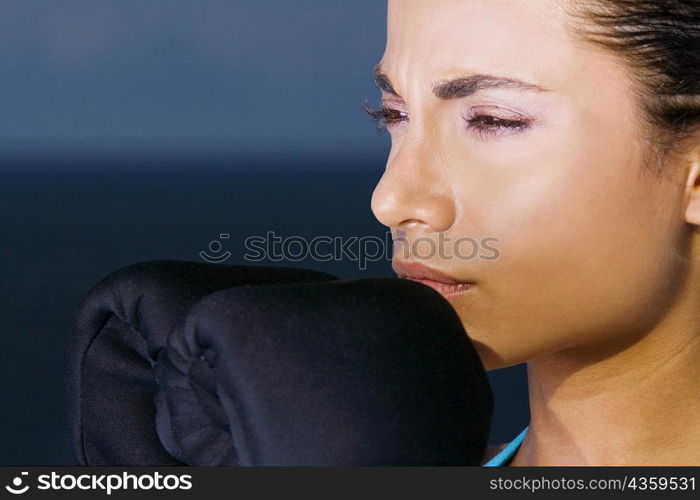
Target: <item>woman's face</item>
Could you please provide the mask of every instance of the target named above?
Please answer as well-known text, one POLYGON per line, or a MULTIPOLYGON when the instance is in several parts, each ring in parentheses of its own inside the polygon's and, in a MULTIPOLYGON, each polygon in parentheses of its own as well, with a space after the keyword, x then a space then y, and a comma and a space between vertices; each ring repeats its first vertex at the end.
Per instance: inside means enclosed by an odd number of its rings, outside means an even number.
POLYGON ((682 283, 688 234, 682 211, 685 172, 673 169, 665 176, 654 176, 643 166, 646 142, 640 139, 628 72, 612 55, 575 40, 566 30, 567 17, 556 0, 388 0, 388 45, 377 69, 384 77, 382 101, 390 111, 391 150, 384 173, 372 196, 372 209, 376 217, 406 242, 394 253, 394 261, 416 261, 461 281, 475 282, 468 292, 447 297, 457 311, 487 369, 505 367, 559 351, 589 355, 610 353, 637 339, 662 317, 682 283), (519 82, 464 80, 434 93, 436 83, 486 74, 519 82), (470 246, 453 244, 459 238, 471 238, 481 249, 475 258, 470 246), (439 246, 441 251, 429 254, 428 240, 439 246), (418 254, 404 254, 412 245, 418 254))

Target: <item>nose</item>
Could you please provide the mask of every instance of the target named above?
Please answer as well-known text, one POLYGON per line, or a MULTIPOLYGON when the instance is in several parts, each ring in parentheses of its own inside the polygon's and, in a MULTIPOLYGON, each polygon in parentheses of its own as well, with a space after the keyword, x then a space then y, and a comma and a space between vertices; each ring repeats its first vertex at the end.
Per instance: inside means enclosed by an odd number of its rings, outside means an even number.
POLYGON ((371 208, 378 221, 387 227, 394 228, 412 229, 422 233, 447 231, 455 222, 456 209, 449 183, 444 174, 445 167, 442 163, 438 148, 431 148, 424 141, 411 144, 404 140, 400 150, 390 156, 384 173, 373 191, 371 202, 371 208))

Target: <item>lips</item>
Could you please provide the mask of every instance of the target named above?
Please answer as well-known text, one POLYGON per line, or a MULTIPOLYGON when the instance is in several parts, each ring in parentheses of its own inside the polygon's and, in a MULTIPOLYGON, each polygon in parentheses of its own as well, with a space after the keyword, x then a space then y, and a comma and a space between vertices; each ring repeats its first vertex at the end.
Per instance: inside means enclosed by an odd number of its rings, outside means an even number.
POLYGON ((449 297, 466 293, 472 289, 475 283, 470 281, 458 280, 446 274, 417 262, 408 262, 395 260, 391 263, 393 269, 399 277, 420 282, 434 289, 446 297, 449 297))

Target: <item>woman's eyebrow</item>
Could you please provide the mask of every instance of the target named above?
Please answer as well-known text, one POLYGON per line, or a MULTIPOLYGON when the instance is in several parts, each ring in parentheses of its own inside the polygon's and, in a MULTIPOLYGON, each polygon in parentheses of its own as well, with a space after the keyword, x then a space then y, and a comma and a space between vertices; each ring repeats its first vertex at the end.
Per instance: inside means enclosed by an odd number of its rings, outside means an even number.
MULTIPOLYGON (((435 96, 445 100, 464 97, 472 95, 482 90, 497 88, 506 88, 526 91, 547 92, 551 90, 542 87, 538 85, 511 78, 497 76, 484 74, 474 74, 464 77, 457 78, 450 80, 437 82, 433 85, 432 89, 435 96)), ((379 89, 398 97, 400 97, 394 88, 389 78, 382 70, 378 63, 373 69, 374 83, 379 89)))

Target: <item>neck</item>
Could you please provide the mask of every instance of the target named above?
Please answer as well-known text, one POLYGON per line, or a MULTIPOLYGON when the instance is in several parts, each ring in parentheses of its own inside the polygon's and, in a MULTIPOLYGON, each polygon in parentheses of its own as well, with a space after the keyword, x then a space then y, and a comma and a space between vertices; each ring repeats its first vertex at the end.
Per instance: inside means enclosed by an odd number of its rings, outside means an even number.
POLYGON ((572 349, 532 360, 527 365, 531 417, 528 432, 511 465, 700 465, 700 337, 696 301, 687 301, 636 342, 625 347, 581 351, 572 349))

